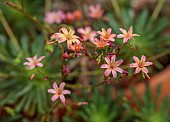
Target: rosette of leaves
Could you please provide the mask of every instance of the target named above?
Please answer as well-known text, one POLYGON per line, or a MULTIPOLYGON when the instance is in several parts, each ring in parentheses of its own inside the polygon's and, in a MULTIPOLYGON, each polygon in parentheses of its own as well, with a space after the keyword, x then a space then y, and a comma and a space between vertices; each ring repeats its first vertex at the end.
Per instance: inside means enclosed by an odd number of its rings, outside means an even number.
POLYGON ((90 98, 86 95, 83 96, 84 100, 84 101, 88 101, 89 104, 88 105, 84 105, 80 106, 80 108, 77 112, 78 120, 73 119, 69 117, 65 117, 64 120, 67 122, 75 122, 79 121, 88 122, 112 122, 118 119, 120 116, 123 110, 123 108, 120 104, 121 100, 121 94, 119 94, 113 101, 111 90, 112 89, 108 86, 106 86, 104 90, 105 92, 103 94, 97 89, 94 90, 93 94, 92 99, 88 99, 90 98))
POLYGON ((123 106, 124 106, 126 111, 124 116, 122 122, 169 122, 170 120, 169 114, 170 114, 169 98, 168 97, 164 97, 164 99, 161 103, 159 107, 158 102, 158 101, 160 93, 161 88, 160 85, 159 85, 156 90, 156 93, 154 97, 152 96, 151 91, 148 85, 145 92, 145 93, 142 97, 142 102, 141 100, 134 89, 132 89, 135 102, 136 106, 137 104, 137 109, 133 109, 130 105, 130 103, 124 103, 123 106))
MULTIPOLYGON (((21 35, 20 43, 19 46, 21 50, 19 52, 11 40, 9 40, 2 35, 0 37, 0 66, 1 64, 0 73, 0 107, 8 113, 9 117, 11 116, 18 115, 18 114, 23 116, 27 118, 32 118, 41 117, 41 115, 48 113, 50 108, 50 97, 47 91, 51 86, 50 82, 49 81, 44 79, 36 70, 37 69, 30 70, 25 66, 23 64, 27 60, 24 58, 29 57, 33 57, 36 53, 38 56, 45 55, 46 57, 42 62, 45 66, 41 68, 43 73, 49 75, 50 73, 50 77, 55 76, 57 75, 55 73, 55 75, 51 73, 56 68, 49 68, 51 67, 55 67, 60 70, 59 65, 54 64, 55 57, 60 53, 59 49, 56 49, 51 56, 47 55, 48 52, 44 49, 44 34, 40 34, 35 36, 35 40, 29 41, 29 37, 26 35, 21 35), (34 73, 35 73, 35 75, 34 79, 30 80, 30 76, 34 73), (47 66, 47 61, 49 65, 47 66)), ((58 74, 58 79, 62 78, 58 74)), ((56 81, 57 77, 53 79, 56 81)))

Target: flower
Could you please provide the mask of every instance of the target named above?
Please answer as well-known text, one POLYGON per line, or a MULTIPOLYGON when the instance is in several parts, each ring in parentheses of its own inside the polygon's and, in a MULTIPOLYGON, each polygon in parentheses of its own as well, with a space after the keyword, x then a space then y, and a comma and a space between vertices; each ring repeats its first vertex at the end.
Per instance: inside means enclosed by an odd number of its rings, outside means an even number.
POLYGON ((103 28, 102 27, 102 31, 97 31, 97 33, 101 35, 100 38, 105 40, 109 42, 110 41, 115 41, 114 37, 116 37, 116 34, 111 34, 112 29, 110 28, 107 29, 107 31, 103 28))
POLYGON ((55 23, 60 24, 62 21, 63 20, 65 19, 65 15, 63 11, 56 11, 58 12, 54 11, 52 12, 47 12, 44 20, 46 22, 49 24, 54 24, 55 23))
POLYGON ((80 52, 81 49, 83 49, 82 44, 83 43, 79 43, 75 42, 76 43, 73 43, 69 45, 69 49, 70 49, 76 52, 80 52))
POLYGON ((37 56, 36 54, 33 58, 27 57, 29 58, 25 58, 30 62, 26 62, 22 65, 28 65, 31 70, 35 67, 37 66, 42 67, 43 65, 43 64, 39 62, 44 58, 45 58, 45 56, 41 56, 38 60, 37 57, 37 56))
POLYGON ((69 30, 69 32, 66 28, 62 28, 60 29, 61 33, 56 33, 52 35, 54 39, 55 38, 57 42, 58 40, 58 43, 61 43, 67 41, 67 46, 69 50, 69 45, 70 45, 75 42, 80 43, 80 41, 78 39, 79 37, 73 34, 76 32, 72 29, 69 30))
POLYGON ((98 40, 99 39, 95 38, 94 41, 91 42, 94 43, 97 47, 102 48, 106 46, 110 45, 108 42, 102 39, 98 40))
POLYGON ((81 34, 83 39, 83 41, 87 41, 88 40, 93 41, 94 39, 97 35, 96 31, 92 31, 91 27, 87 26, 87 27, 84 28, 86 29, 80 28, 76 31, 81 34))
POLYGON ((63 82, 61 83, 59 87, 58 86, 56 83, 55 81, 53 84, 53 89, 48 89, 48 92, 54 94, 51 99, 53 101, 57 100, 59 97, 60 99, 61 100, 64 105, 65 103, 65 99, 64 95, 66 94, 70 94, 72 93, 68 90, 64 90, 65 83, 63 82))
POLYGON ((91 5, 89 8, 89 17, 94 18, 92 19, 97 19, 102 17, 104 12, 104 11, 98 3, 96 6, 91 5))
POLYGON ((117 72, 123 73, 123 70, 119 67, 117 66, 120 66, 123 61, 124 60, 114 61, 116 60, 116 56, 114 54, 111 58, 111 60, 107 57, 105 57, 105 62, 106 60, 107 64, 103 64, 102 63, 101 68, 106 68, 107 69, 104 73, 105 76, 109 76, 109 75, 112 71, 113 78, 116 78, 117 76, 117 72))
POLYGON ((120 30, 123 34, 121 34, 117 35, 117 38, 124 38, 123 41, 123 43, 128 43, 126 42, 130 39, 133 39, 134 36, 140 36, 137 34, 132 34, 133 30, 132 26, 131 26, 128 31, 128 33, 125 29, 119 28, 120 30))
POLYGON ((150 62, 145 62, 146 58, 143 54, 140 61, 139 58, 135 56, 133 56, 133 58, 135 62, 136 63, 131 63, 130 66, 130 68, 136 67, 135 73, 139 73, 141 71, 145 73, 146 75, 148 73, 148 69, 145 67, 151 65, 154 63, 150 62))

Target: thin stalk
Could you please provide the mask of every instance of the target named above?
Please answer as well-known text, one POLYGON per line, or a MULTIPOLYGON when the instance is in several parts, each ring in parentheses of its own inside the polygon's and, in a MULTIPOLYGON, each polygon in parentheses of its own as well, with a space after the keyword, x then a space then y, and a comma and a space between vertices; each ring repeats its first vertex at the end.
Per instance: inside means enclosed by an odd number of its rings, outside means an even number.
POLYGON ((48 13, 46 12, 51 11, 51 0, 45 0, 45 13, 48 13))
POLYGON ((0 8, 0 20, 4 28, 7 33, 15 48, 17 52, 22 54, 23 52, 19 44, 17 39, 14 34, 7 21, 4 15, 3 14, 2 10, 0 8))
POLYGON ((159 0, 155 8, 151 17, 151 18, 153 21, 156 20, 164 4, 165 0, 159 0))
POLYGON ((15 4, 7 1, 5 1, 4 4, 5 4, 20 12, 25 16, 41 27, 40 31, 42 29, 44 29, 49 32, 52 32, 52 30, 46 26, 44 25, 34 17, 31 16, 31 15, 24 11, 25 10, 15 4))

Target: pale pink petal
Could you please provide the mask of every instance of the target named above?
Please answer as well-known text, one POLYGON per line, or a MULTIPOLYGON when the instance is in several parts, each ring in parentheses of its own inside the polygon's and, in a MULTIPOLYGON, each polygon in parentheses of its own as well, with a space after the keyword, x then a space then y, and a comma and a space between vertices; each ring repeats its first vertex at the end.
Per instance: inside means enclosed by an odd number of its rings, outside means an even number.
POLYGON ((143 62, 145 62, 146 58, 144 55, 142 55, 141 60, 143 62))
POLYGON ((135 67, 137 67, 137 64, 135 63, 131 63, 130 66, 130 68, 135 67))
POLYGON ((111 58, 111 61, 112 63, 115 62, 116 56, 114 54, 111 58))
POLYGON ((41 60, 45 58, 45 56, 42 56, 38 59, 37 60, 39 63, 41 60))
POLYGON ((122 64, 123 60, 120 60, 115 62, 117 65, 118 66, 122 64))
POLYGON ((29 62, 25 62, 25 63, 22 64, 24 65, 30 65, 30 63, 29 62))
POLYGON ((108 28, 107 31, 108 34, 110 34, 112 30, 111 28, 108 28))
POLYGON ((85 32, 83 28, 78 28, 77 32, 81 34, 84 34, 85 32))
POLYGON ((121 28, 119 28, 120 30, 123 34, 127 34, 127 31, 125 29, 121 28))
POLYGON ((142 70, 144 73, 148 73, 148 69, 145 67, 143 67, 142 70))
POLYGON ((151 62, 145 62, 144 66, 148 66, 154 64, 151 62))
POLYGON ((72 35, 75 33, 75 30, 71 29, 70 28, 69 34, 72 35))
POLYGON ((42 67, 44 65, 41 63, 37 63, 37 66, 42 67))
POLYGON ((66 83, 62 82, 59 87, 59 88, 63 90, 65 85, 65 84, 66 83))
POLYGON ((64 103, 65 103, 65 99, 64 95, 60 95, 60 100, 64 103))
POLYGON ((139 73, 141 70, 142 69, 137 67, 135 71, 135 73, 139 73))
POLYGON ((107 57, 105 57, 105 61, 109 64, 110 64, 110 59, 107 57))
POLYGON ((117 76, 117 74, 115 70, 112 70, 113 79, 114 78, 118 77, 117 76))
POLYGON ((51 100, 54 101, 57 99, 58 99, 59 96, 55 94, 55 95, 52 96, 51 100))
POLYGON ((56 82, 54 82, 53 85, 54 90, 58 89, 58 84, 57 86, 56 82))
POLYGON ((33 58, 33 60, 37 60, 37 56, 36 54, 33 58))
POLYGON ((118 33, 117 38, 124 38, 124 35, 123 34, 119 34, 118 33))
POLYGON ((137 34, 132 34, 132 38, 134 36, 141 36, 137 34))
POLYGON ((134 61, 137 63, 139 62, 139 58, 135 56, 133 56, 134 61))
POLYGON ((53 89, 48 89, 48 92, 51 93, 56 94, 56 91, 53 89))
POLYGON ((99 31, 97 31, 98 34, 103 35, 103 32, 99 31))
POLYGON ((110 68, 109 70, 108 68, 104 73, 105 76, 108 76, 111 72, 110 68))
POLYGON ((106 64, 103 64, 102 63, 101 68, 107 68, 110 67, 106 64))
POLYGON ((124 38, 123 41, 123 43, 127 43, 128 39, 129 38, 124 38))
POLYGON ((61 28, 60 30, 65 34, 63 35, 67 35, 68 33, 67 29, 65 28, 61 28))
POLYGON ((29 60, 28 61, 32 62, 33 60, 33 59, 29 57, 25 59, 29 60))
POLYGON ((132 34, 133 30, 132 25, 129 29, 128 33, 131 34, 132 34))
POLYGON ((33 64, 29 65, 29 68, 32 70, 35 66, 36 65, 31 65, 33 64))
POLYGON ((103 28, 102 27, 102 31, 105 35, 106 34, 106 30, 103 28))
POLYGON ((62 94, 70 94, 72 93, 68 90, 63 90, 62 94))
POLYGON ((123 73, 123 70, 121 68, 117 67, 116 69, 115 67, 115 70, 121 73, 123 73))

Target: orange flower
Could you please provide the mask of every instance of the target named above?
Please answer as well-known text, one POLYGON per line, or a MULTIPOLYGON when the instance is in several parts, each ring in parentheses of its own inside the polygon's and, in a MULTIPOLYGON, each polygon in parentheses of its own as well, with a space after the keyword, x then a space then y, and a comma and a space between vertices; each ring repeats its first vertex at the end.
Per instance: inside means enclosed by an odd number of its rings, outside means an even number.
POLYGON ((69 49, 70 49, 76 52, 80 52, 81 49, 83 49, 82 44, 83 43, 78 43, 76 42, 74 43, 70 45, 69 44, 69 49))
POLYGON ((110 44, 106 41, 102 39, 98 40, 99 39, 95 38, 94 41, 91 42, 94 43, 97 47, 102 48, 109 45, 110 44))
POLYGON ((107 31, 103 28, 102 27, 102 31, 97 31, 97 33, 101 35, 100 38, 109 42, 110 41, 115 41, 114 37, 116 37, 116 34, 111 34, 112 29, 110 28, 107 29, 107 31))
POLYGON ((70 45, 75 42, 78 43, 80 43, 79 39, 78 41, 79 37, 73 34, 76 32, 72 29, 69 30, 69 32, 66 28, 62 28, 60 29, 61 33, 55 33, 53 36, 52 34, 53 38, 57 39, 55 40, 59 42, 57 43, 61 43, 67 41, 67 46, 69 50, 69 45, 70 45))

